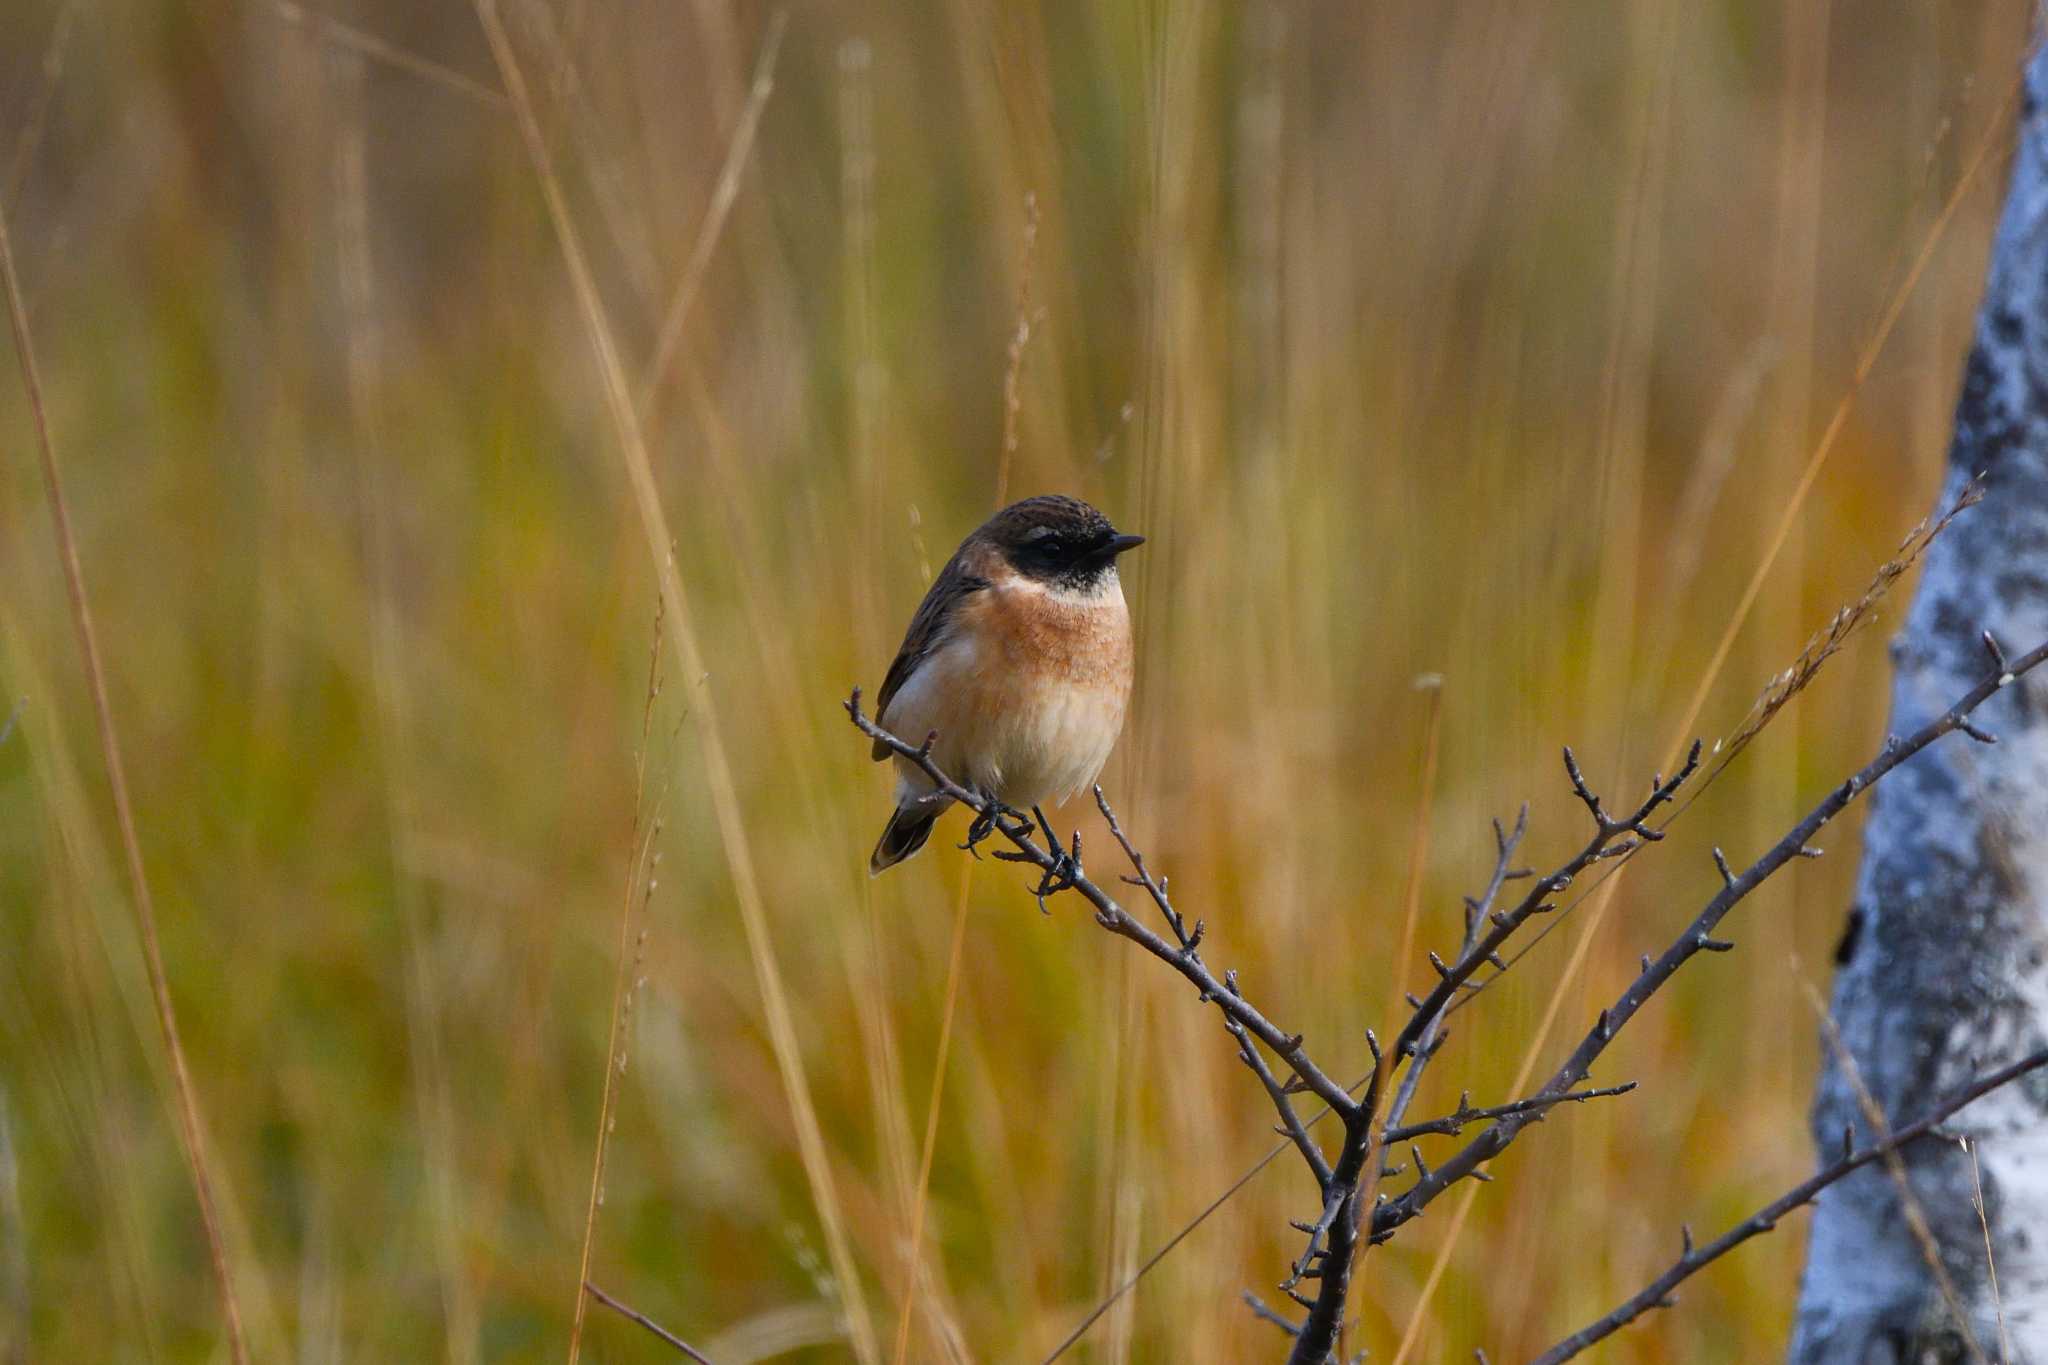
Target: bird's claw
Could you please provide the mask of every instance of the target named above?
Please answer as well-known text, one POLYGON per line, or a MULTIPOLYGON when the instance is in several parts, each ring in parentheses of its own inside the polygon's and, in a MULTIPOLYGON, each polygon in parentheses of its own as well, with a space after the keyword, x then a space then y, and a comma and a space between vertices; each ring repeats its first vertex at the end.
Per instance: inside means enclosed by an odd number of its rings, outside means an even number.
MULTIPOLYGON (((1006 834, 1021 833, 1028 834, 1030 826, 1024 814, 991 797, 976 814, 968 829, 966 841, 957 846, 979 860, 978 845, 1000 830, 1006 834)), ((1000 851, 995 854, 1000 859, 1004 856, 1000 851)))
POLYGON ((960 847, 979 859, 977 846, 999 831, 1019 845, 1019 849, 993 848, 990 855, 998 861, 1033 864, 1041 869, 1041 878, 1031 891, 1043 913, 1051 913, 1045 899, 1062 891, 1074 889, 1082 875, 1080 832, 1074 831, 1070 848, 1064 848, 1040 810, 1028 815, 988 795, 983 806, 976 814, 960 847), (1051 860, 1045 863, 1035 847, 1033 835, 1042 828, 1051 860))
POLYGON ((1062 891, 1074 889, 1083 875, 1079 831, 1073 832, 1071 849, 1063 849, 1047 830, 1053 857, 1050 867, 1044 868, 1040 881, 1032 892, 1042 913, 1050 914, 1045 899, 1062 891))

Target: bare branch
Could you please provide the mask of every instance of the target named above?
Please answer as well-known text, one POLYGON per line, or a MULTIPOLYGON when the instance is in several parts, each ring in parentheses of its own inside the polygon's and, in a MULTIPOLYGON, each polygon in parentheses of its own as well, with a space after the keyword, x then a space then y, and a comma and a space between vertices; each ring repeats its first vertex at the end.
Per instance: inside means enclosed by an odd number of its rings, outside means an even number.
MULTIPOLYGON (((1663 830, 1648 823, 1700 769, 1701 746, 1695 742, 1675 776, 1654 778, 1648 796, 1625 816, 1610 814, 1567 751, 1567 779, 1596 822, 1594 832, 1575 854, 1546 875, 1532 877, 1513 860, 1526 829, 1526 810, 1511 833, 1495 824, 1497 859, 1483 896, 1466 900, 1464 941, 1454 961, 1428 954, 1437 979, 1386 1051, 1367 1033, 1376 1067, 1358 1087, 1340 1087, 1306 1055, 1301 1036, 1284 1031, 1245 999, 1233 972, 1219 980, 1200 956, 1201 924, 1191 929, 1097 787, 1097 804, 1135 873, 1122 879, 1146 892, 1163 919, 1171 941, 1138 921, 1082 870, 1078 837, 1063 851, 1050 829, 955 781, 933 762, 931 739, 914 748, 864 716, 858 687, 844 704, 857 729, 924 773, 937 799, 959 802, 974 814, 967 847, 999 833, 1010 846, 994 856, 1038 868, 1040 898, 1071 888, 1094 906, 1097 922, 1168 964, 1220 1010, 1244 1060, 1276 1107, 1281 1131, 1298 1151, 1319 1182, 1323 1203, 1313 1223, 1296 1223, 1308 1242, 1280 1288, 1309 1313, 1294 1331, 1293 1365, 1321 1365, 1335 1344, 1359 1250, 1392 1235, 1446 1189, 1467 1177, 1488 1179, 1482 1167, 1558 1104, 1617 1095, 1634 1088, 1580 1089, 1591 1066, 1652 995, 1697 953, 1733 950, 1713 932, 1734 907, 1793 858, 1817 856, 1810 842, 1843 808, 1902 762, 1951 732, 1971 730, 1970 713, 2003 687, 2048 658, 2046 643, 1981 682, 1939 718, 1906 739, 1889 738, 1878 755, 1824 799, 1763 856, 1739 873, 1716 851, 1721 888, 1660 956, 1644 956, 1639 974, 1613 1005, 1603 1009, 1576 1049, 1538 1093, 1503 1105, 1474 1110, 1464 1097, 1453 1114, 1404 1128, 1398 1121, 1416 1092, 1421 1072, 1442 1045, 1444 1019, 1483 963, 1506 969, 1500 950, 1527 921, 1555 909, 1555 898, 1582 874, 1660 840, 1663 830), (1373 1196, 1385 1143, 1432 1134, 1454 1135, 1476 1121, 1489 1126, 1433 1170, 1414 1149, 1415 1182, 1397 1198, 1379 1203, 1373 1196), (1309 1127, 1333 1110, 1345 1127, 1341 1145, 1328 1154, 1310 1138, 1309 1127), (1303 1119, 1291 1098, 1304 1089, 1316 1094, 1328 1108, 1303 1119), (1506 883, 1526 879, 1531 883, 1511 909, 1494 908, 1506 883), (1403 1066, 1408 1067, 1390 1105, 1382 1112, 1381 1095, 1403 1066), (1261 1044, 1294 1073, 1286 1077, 1266 1060, 1261 1044), (1305 1279, 1318 1284, 1312 1300, 1296 1289, 1305 1279)), ((1046 1358, 1055 1359, 1100 1315, 1100 1307, 1046 1358)), ((1706 1253, 1689 1246, 1682 1267, 1706 1253)))
POLYGON ((1250 1290, 1244 1290, 1241 1296, 1251 1311, 1254 1317, 1272 1324, 1291 1337, 1298 1337, 1301 1331, 1301 1327, 1272 1308, 1250 1290))
POLYGON ((1472 1108, 1466 1105, 1462 1097, 1459 1108, 1449 1115, 1387 1130, 1382 1139, 1383 1143, 1390 1144, 1425 1135, 1457 1135, 1469 1124, 1494 1120, 1512 1115, 1535 1114, 1540 1118, 1543 1112, 1565 1103, 1582 1103, 1596 1099, 1620 1096, 1634 1091, 1639 1083, 1632 1081, 1616 1086, 1573 1091, 1552 1095, 1539 1095, 1497 1106, 1472 1108))
MULTIPOLYGON (((1467 899, 1466 932, 1458 954, 1461 964, 1472 957, 1481 935, 1481 926, 1490 922, 1499 893, 1508 881, 1528 878, 1530 872, 1514 867, 1514 858, 1527 832, 1529 807, 1525 801, 1520 808, 1512 830, 1505 830, 1496 818, 1492 825, 1497 848, 1494 867, 1480 896, 1467 899)), ((1412 1102, 1425 1068, 1440 1047, 1444 1037, 1442 1025, 1448 1009, 1441 1006, 1424 1021, 1417 1034, 1410 1064, 1383 1119, 1383 1126, 1399 1125, 1412 1102)), ((1411 1007, 1419 1014, 1427 1006, 1427 1001, 1415 1001, 1411 1007)), ((1491 953, 1481 959, 1498 962, 1491 953)))
POLYGON ((620 1315, 640 1325, 655 1336, 699 1365, 713 1365, 709 1358, 647 1316, 608 1294, 595 1284, 586 1280, 583 1287, 591 1297, 620 1315))
POLYGON ((1485 918, 1489 926, 1416 1009, 1396 1041, 1396 1057, 1412 1053, 1423 1034, 1477 969, 1497 958, 1499 950, 1527 920, 1552 908, 1549 898, 1569 887, 1577 876, 1605 858, 1628 836, 1653 842, 1663 834, 1646 823, 1658 808, 1672 800, 1684 783, 1698 770, 1701 747, 1696 741, 1680 771, 1668 781, 1658 778, 1644 802, 1625 819, 1608 817, 1600 800, 1588 790, 1574 757, 1566 750, 1566 768, 1575 792, 1587 803, 1596 823, 1595 833, 1578 853, 1550 873, 1535 880, 1521 901, 1512 910, 1491 912, 1485 918))
POLYGON ((1672 1304, 1671 1291, 1692 1274, 1749 1239, 1769 1231, 1787 1214, 1813 1200, 1820 1192, 1860 1168, 1891 1155, 1917 1139, 1930 1135, 1942 1122, 1974 1100, 2048 1063, 2048 1049, 2042 1049, 1986 1075, 1940 1102, 1919 1119, 1894 1131, 1889 1137, 1843 1155, 1712 1242, 1694 1248, 1687 1233, 1682 1255, 1640 1292, 1603 1317, 1554 1345, 1535 1360, 1534 1365, 1559 1365, 1653 1309, 1672 1304))
POLYGON ((1251 1068, 1267 1092, 1281 1119, 1280 1132, 1294 1143, 1320 1184, 1326 1187, 1331 1177, 1331 1169, 1326 1157, 1310 1135, 1293 1105, 1290 1093, 1274 1074, 1243 1025, 1226 1013, 1224 1017, 1225 1026, 1239 1042, 1241 1059, 1251 1068))
MULTIPOLYGON (((1579 1084, 1615 1035, 1676 972, 1699 951, 1714 951, 1721 942, 1710 936, 1721 920, 1755 889, 1808 847, 1811 840, 1858 796, 1906 760, 1961 727, 1972 711, 2048 658, 2048 644, 2043 644, 1983 679, 1947 711, 1907 738, 1889 737, 1875 758, 1835 789, 1773 847, 1720 890, 1660 956, 1651 961, 1596 1022, 1539 1094, 1559 1094, 1579 1084)), ((1501 1153, 1530 1120, 1528 1115, 1507 1115, 1406 1192, 1374 1210, 1373 1241, 1380 1241, 1421 1212, 1436 1196, 1501 1153)))
MULTIPOLYGON (((1094 907, 1096 922, 1168 964, 1194 985, 1203 1000, 1211 1001, 1274 1052, 1317 1096, 1338 1113, 1349 1115, 1359 1104, 1307 1056, 1300 1034, 1290 1034, 1272 1022, 1242 995, 1227 988, 1189 946, 1191 935, 1177 945, 1165 940, 1126 911, 1112 895, 1082 873, 1076 855, 1040 846, 1033 838, 1034 826, 980 793, 958 784, 931 759, 929 743, 913 747, 870 720, 861 709, 862 690, 855 686, 843 705, 858 730, 915 765, 934 784, 934 791, 974 811, 977 825, 999 833, 1014 846, 1014 855, 1005 850, 1005 860, 1029 863, 1045 874, 1037 892, 1041 897, 1059 890, 1073 889, 1094 907)), ((1106 818, 1114 818, 1099 786, 1095 797, 1106 818)), ((1154 897, 1157 904, 1165 901, 1163 885, 1154 897)))

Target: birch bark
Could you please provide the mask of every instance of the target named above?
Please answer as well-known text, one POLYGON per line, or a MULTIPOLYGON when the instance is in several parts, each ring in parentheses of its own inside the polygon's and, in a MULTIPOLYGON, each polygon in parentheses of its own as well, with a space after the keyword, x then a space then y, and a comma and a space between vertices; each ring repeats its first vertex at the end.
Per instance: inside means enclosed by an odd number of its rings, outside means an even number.
MULTIPOLYGON (((1860 1079, 1892 1122, 1908 1120, 1940 1094, 2048 1039, 2048 683, 2022 679, 1977 713, 2000 743, 1938 745, 1904 764, 1873 793, 1856 892, 1838 953, 1832 1007, 1860 1079)), ((1956 1143, 1921 1142, 1905 1158, 1912 1190, 1967 1323, 1950 1311, 1892 1177, 1874 1165, 1826 1192, 1813 1220, 1790 1357, 1798 1365, 1969 1360, 1972 1337, 1986 1359, 2002 1359, 2000 1310, 2013 1361, 2048 1362, 2048 1082, 2037 1075, 1972 1103, 1950 1126, 1977 1147, 1993 1257, 1973 1206, 1972 1158, 1956 1143)), ((1985 497, 1933 546, 1906 625, 1893 642, 1892 732, 1910 732, 1985 672, 1984 630, 2017 652, 2048 635, 2048 52, 2031 58, 2013 169, 1955 419, 1944 508, 1974 473, 1985 475, 1985 497)), ((1852 1077, 1833 1055, 1825 1056, 1813 1111, 1814 1137, 1824 1154, 1838 1150, 1845 1126, 1869 1135, 1852 1077)))

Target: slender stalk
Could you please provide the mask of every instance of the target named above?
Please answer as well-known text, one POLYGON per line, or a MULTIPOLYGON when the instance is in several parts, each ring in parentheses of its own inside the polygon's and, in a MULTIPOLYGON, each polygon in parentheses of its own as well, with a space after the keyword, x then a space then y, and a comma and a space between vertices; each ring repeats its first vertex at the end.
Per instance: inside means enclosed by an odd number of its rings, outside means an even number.
POLYGON ((567 1358, 570 1365, 578 1365, 587 1304, 584 1286, 588 1285, 610 1133, 614 1122, 617 1083, 622 1072, 620 1049, 626 1021, 631 965, 631 928, 634 904, 645 866, 651 872, 658 826, 642 848, 641 837, 648 746, 655 703, 659 693, 663 615, 658 598, 636 770, 633 836, 620 919, 604 1079, 577 1280, 578 1285, 567 1358))
POLYGON ((880 1357, 810 1088, 786 988, 768 927, 767 912, 711 687, 698 684, 711 674, 696 634, 689 600, 670 548, 673 540, 653 472, 653 460, 610 322, 496 0, 472 0, 496 62, 552 222, 600 374, 606 405, 670 622, 669 638, 681 675, 695 686, 690 710, 703 755, 705 776, 768 1026, 772 1049, 797 1133, 799 1153, 817 1210, 856 1359, 863 1365, 873 1365, 880 1357))
POLYGON ((50 432, 4 209, 0 209, 0 277, 4 277, 8 312, 23 382, 26 389, 63 569, 72 618, 85 665, 98 734, 126 863, 146 971, 172 1075, 179 1131, 199 1207, 232 1361, 245 1365, 248 1358, 239 1305, 232 1278, 205 1153, 196 1094, 184 1052, 160 944, 154 906, 135 823, 130 794, 66 498, 50 432))
POLYGON ((973 862, 965 863, 954 916, 944 1001, 922 1149, 911 1211, 910 1239, 905 1265, 905 1284, 892 1355, 895 1365, 901 1365, 907 1357, 911 1318, 917 1295, 929 1182, 936 1146, 963 955, 965 933, 972 881, 973 862))
POLYGON ((699 1365, 713 1365, 709 1358, 649 1317, 612 1296, 595 1284, 586 1280, 581 1287, 585 1293, 616 1313, 641 1326, 654 1336, 699 1365))

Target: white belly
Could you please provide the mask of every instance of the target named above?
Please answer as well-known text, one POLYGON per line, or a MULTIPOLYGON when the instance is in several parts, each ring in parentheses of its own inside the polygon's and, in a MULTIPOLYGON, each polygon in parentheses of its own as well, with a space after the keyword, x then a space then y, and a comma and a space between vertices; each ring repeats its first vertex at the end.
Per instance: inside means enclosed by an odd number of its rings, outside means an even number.
MULTIPOLYGON (((939 733, 931 755, 939 767, 958 782, 987 791, 1016 809, 1065 800, 1092 784, 1106 762, 1121 729, 1128 695, 1128 676, 1080 685, 1068 680, 1021 677, 1001 659, 989 659, 968 640, 955 639, 926 660, 892 699, 882 723, 906 742, 919 743, 933 730, 939 733)), ((928 792, 932 784, 916 766, 899 757, 899 804, 928 792)))

